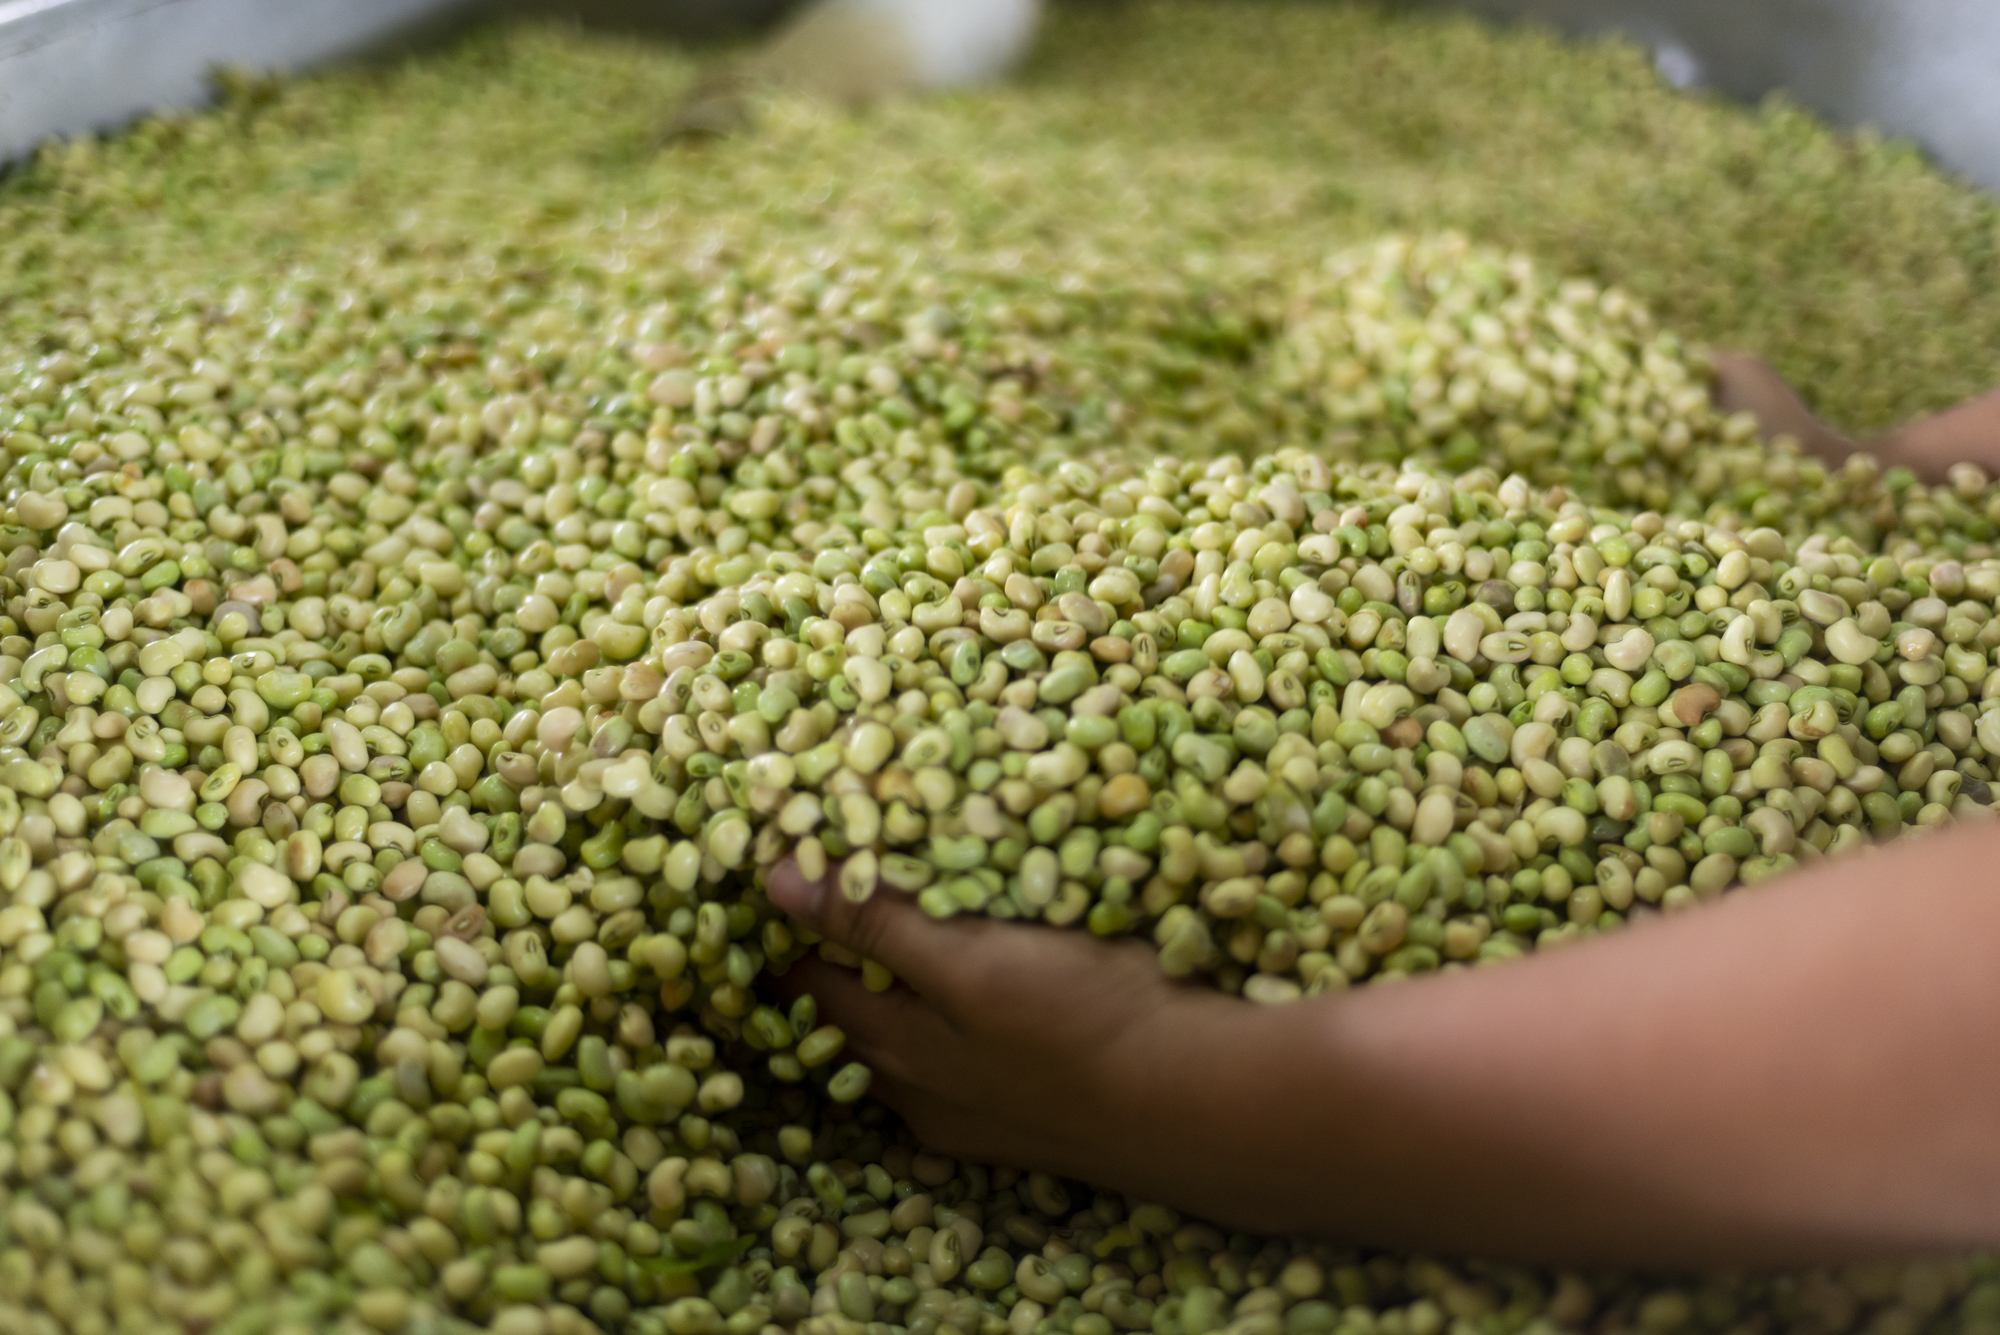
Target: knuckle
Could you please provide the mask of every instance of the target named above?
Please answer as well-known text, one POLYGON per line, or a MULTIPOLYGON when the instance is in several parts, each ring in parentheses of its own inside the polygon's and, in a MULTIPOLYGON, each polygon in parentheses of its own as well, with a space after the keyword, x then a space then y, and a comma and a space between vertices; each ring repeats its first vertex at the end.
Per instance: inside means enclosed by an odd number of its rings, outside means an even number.
POLYGON ((850 927, 850 944, 859 952, 871 959, 880 959, 880 953, 887 942, 888 933, 883 904, 872 898, 863 904, 851 906, 850 927))

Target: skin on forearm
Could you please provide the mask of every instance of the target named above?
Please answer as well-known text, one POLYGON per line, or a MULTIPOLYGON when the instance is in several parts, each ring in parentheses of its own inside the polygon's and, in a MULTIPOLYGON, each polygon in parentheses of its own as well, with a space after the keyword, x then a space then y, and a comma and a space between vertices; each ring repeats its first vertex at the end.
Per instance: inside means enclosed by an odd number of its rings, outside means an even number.
POLYGON ((1887 435, 1873 447, 1886 460, 1910 467, 1928 482, 1945 479, 1954 464, 1974 463, 1991 475, 2000 475, 2000 390, 1887 435))
POLYGON ((930 923, 906 903, 829 907, 834 932, 914 981, 913 992, 873 997, 847 972, 814 960, 795 972, 878 1071, 879 1092, 931 1143, 953 1153, 1077 1176, 1235 1225, 1368 1243, 1562 1262, 1753 1266, 1911 1253, 2000 1242, 2000 977, 1982 943, 2000 938, 2000 879, 1980 869, 1996 865, 2000 830, 1963 830, 1818 867, 1703 909, 1509 965, 1373 987, 1266 1010, 1159 979, 1143 948, 1119 949, 1072 934, 990 923, 930 923))
POLYGON ((1297 1063, 1318 1088, 1310 1120, 1288 1109, 1286 1139, 1308 1145, 1315 1121, 1360 1152, 1341 1172, 1316 1178, 1303 1214, 1272 1223, 1402 1244, 1586 1261, 1741 1264, 1800 1262, 1987 1244, 2000 1237, 2000 979, 1975 942, 2000 928, 2000 885, 1966 870, 1993 862, 1997 832, 1976 829, 1835 863, 1710 907, 1521 965, 1355 993, 1280 1018, 1310 1033, 1320 1058, 1297 1063))

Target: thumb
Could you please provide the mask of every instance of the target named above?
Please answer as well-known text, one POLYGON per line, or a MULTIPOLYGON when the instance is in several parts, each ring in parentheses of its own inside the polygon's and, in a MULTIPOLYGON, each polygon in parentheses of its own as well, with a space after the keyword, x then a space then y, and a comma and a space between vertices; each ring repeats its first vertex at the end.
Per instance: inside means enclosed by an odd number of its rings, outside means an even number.
POLYGON ((818 880, 809 879, 789 855, 773 867, 765 884, 770 901, 804 925, 829 940, 883 966, 921 992, 933 992, 941 979, 943 963, 951 959, 959 937, 974 924, 933 921, 911 898, 893 890, 879 889, 862 902, 855 902, 841 893, 838 863, 818 880))

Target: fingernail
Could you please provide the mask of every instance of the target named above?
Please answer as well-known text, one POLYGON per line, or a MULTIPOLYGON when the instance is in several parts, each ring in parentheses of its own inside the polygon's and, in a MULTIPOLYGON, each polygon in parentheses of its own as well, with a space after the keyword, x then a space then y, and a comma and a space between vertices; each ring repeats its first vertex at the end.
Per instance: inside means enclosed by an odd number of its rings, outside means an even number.
POLYGON ((808 881, 795 863, 787 861, 775 868, 766 891, 775 905, 808 924, 816 920, 825 892, 825 881, 808 881))

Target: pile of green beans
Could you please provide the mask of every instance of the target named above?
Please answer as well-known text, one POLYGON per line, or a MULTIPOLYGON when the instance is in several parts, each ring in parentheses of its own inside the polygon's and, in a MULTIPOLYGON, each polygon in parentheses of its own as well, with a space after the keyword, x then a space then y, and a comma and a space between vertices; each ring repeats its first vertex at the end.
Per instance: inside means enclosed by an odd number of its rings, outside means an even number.
MULTIPOLYGON (((1 192, 0 267, 20 291, 0 330, 0 1330, 28 1335, 446 1335, 765 1335, 1514 1335, 1515 1331, 2000 1328, 2000 1272, 1982 1259, 1753 1279, 1577 1275, 1229 1234, 1153 1203, 927 1152, 881 1106, 810 998, 780 1005, 769 977, 815 948, 888 988, 888 972, 800 933, 761 888, 781 858, 834 877, 841 893, 1155 942, 1165 971, 1267 1005, 1394 976, 1486 966, 1700 902, 1871 840, 1989 813, 2000 729, 2000 498, 1976 468, 1931 488, 1861 458, 1830 472, 1710 407, 1708 363, 1623 292, 1443 234, 1153 266, 1188 219, 1132 224, 1136 244, 1039 264, 940 215, 764 233, 711 197, 681 219, 536 208, 451 237, 414 231, 243 268, 225 283, 145 220, 152 157, 251 171, 267 137, 310 139, 316 93, 246 87, 217 115, 49 152, 1 192), (690 241, 717 219, 743 223, 755 252, 690 241), (94 268, 121 237, 149 262, 94 268)), ((767 133, 836 150, 852 126, 779 103, 767 133)), ((341 212, 285 177, 229 215, 274 227, 272 203, 341 212)), ((965 113, 885 111, 891 130, 965 113)))

